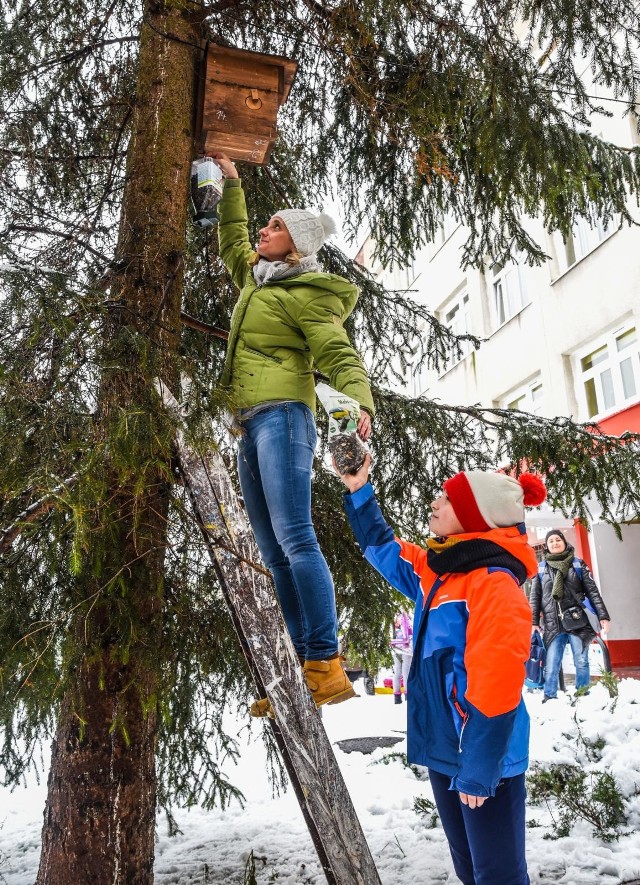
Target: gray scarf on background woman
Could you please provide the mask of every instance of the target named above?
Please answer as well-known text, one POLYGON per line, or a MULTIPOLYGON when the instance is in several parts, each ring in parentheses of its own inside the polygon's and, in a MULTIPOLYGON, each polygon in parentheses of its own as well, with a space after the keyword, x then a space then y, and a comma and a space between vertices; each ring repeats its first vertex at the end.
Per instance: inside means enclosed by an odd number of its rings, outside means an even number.
POLYGON ((555 572, 552 589, 552 595, 554 599, 559 600, 564 596, 564 580, 573 564, 575 553, 574 547, 568 544, 566 550, 560 553, 554 554, 548 554, 545 558, 546 564, 555 572))

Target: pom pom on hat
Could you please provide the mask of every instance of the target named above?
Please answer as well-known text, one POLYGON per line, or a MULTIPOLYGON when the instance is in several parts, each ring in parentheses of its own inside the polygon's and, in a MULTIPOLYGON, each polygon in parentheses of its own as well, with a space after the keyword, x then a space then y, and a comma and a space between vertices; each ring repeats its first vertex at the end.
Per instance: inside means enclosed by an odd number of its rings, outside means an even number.
POLYGON ((463 471, 444 482, 443 487, 457 517, 465 532, 478 532, 487 531, 493 528, 515 525, 524 521, 524 506, 536 506, 546 499, 546 489, 540 477, 527 473, 523 474, 517 479, 504 473, 477 471, 463 471))
POLYGON ((518 480, 523 489, 524 494, 523 499, 524 506, 529 507, 538 506, 543 503, 547 495, 546 489, 542 480, 538 475, 530 473, 522 473, 518 480))
POLYGON ((305 257, 318 251, 328 238, 337 232, 337 228, 333 219, 326 213, 316 214, 307 210, 299 209, 282 209, 275 213, 275 217, 280 218, 284 223, 293 241, 296 250, 305 257))

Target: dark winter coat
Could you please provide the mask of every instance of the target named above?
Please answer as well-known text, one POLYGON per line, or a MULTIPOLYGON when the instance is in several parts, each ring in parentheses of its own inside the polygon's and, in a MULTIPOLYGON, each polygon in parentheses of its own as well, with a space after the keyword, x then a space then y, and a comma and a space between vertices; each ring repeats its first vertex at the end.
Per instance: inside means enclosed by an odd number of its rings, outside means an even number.
MULTIPOLYGON (((588 566, 583 560, 579 560, 582 571, 582 581, 572 566, 564 580, 564 592, 561 600, 555 600, 552 595, 552 590, 555 572, 545 564, 542 580, 537 574, 532 583, 529 599, 532 611, 532 623, 537 626, 542 626, 544 643, 547 648, 555 637, 564 631, 560 621, 559 607, 562 611, 577 603, 569 588, 572 588, 580 602, 587 597, 591 603, 599 620, 611 620, 608 612, 588 566), (542 616, 542 625, 539 623, 542 616)), ((595 635, 592 629, 588 626, 577 634, 585 645, 591 642, 595 635)))

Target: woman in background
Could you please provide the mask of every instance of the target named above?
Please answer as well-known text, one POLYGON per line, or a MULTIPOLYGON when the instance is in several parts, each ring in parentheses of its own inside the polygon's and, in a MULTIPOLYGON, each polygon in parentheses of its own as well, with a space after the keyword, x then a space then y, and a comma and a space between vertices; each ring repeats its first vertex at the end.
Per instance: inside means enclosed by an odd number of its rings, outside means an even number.
POLYGON ((563 614, 569 609, 579 608, 586 599, 598 620, 602 634, 607 634, 610 624, 610 617, 589 568, 584 561, 576 557, 574 547, 567 542, 561 530, 553 529, 547 533, 545 540, 547 554, 531 585, 530 604, 532 609, 533 629, 539 631, 541 622, 546 655, 544 691, 543 703, 557 698, 559 673, 565 648, 568 642, 574 658, 576 691, 587 694, 590 683, 588 649, 596 633, 589 623, 579 624, 574 632, 563 625, 563 614))
POLYGON ((413 653, 413 631, 410 616, 402 609, 396 614, 392 628, 392 638, 390 642, 393 665, 393 688, 394 702, 398 704, 402 703, 402 694, 401 687, 404 686, 405 701, 408 699, 407 690, 408 677, 413 653))

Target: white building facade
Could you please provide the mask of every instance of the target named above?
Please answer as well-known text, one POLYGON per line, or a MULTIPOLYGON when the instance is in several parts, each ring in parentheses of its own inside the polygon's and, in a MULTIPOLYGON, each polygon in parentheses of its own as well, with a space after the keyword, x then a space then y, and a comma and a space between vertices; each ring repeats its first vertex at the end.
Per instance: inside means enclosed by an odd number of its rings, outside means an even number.
MULTIPOLYGON (((356 259, 390 289, 410 289, 412 298, 426 305, 436 317, 458 335, 467 332, 486 340, 476 352, 467 347, 461 359, 451 363, 440 375, 430 372, 407 378, 407 389, 412 395, 438 398, 450 404, 516 408, 545 417, 568 416, 579 422, 595 421, 605 433, 620 434, 625 430, 640 431, 640 230, 625 225, 579 222, 569 243, 545 231, 541 220, 533 219, 526 226, 550 257, 545 264, 533 268, 513 260, 501 265, 486 265, 482 270, 460 269, 460 259, 468 231, 447 218, 437 241, 421 251, 410 268, 390 271, 375 263, 373 243, 366 240, 356 259)), ((614 666, 640 666, 640 522, 626 524, 622 528, 623 542, 595 512, 588 532, 580 523, 544 509, 535 512, 527 525, 530 541, 540 549, 548 528, 562 528, 580 556, 590 564, 612 618, 608 647, 614 666)), ((620 118, 607 121, 609 140, 619 144, 638 144, 636 120, 620 118)))

